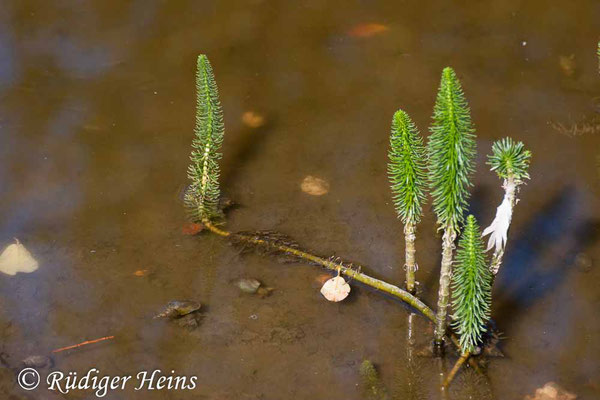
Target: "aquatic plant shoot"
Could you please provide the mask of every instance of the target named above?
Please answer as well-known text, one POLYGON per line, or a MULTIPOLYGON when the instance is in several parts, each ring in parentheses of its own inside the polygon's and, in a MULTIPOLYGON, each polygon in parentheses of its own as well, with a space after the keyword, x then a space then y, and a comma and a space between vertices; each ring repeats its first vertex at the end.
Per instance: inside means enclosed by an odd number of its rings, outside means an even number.
POLYGON ((430 128, 431 133, 428 143, 428 163, 429 183, 439 229, 443 230, 441 267, 438 296, 437 319, 435 330, 435 341, 437 346, 441 348, 447 325, 447 309, 449 301, 454 242, 463 221, 469 195, 468 189, 471 185, 470 178, 474 170, 474 160, 476 149, 474 130, 471 120, 470 111, 461 86, 456 74, 452 68, 446 67, 443 71, 434 108, 433 122, 430 128))
POLYGON ((463 354, 472 352, 481 343, 482 335, 486 330, 486 325, 490 317, 491 307, 491 275, 487 263, 479 227, 474 216, 470 215, 467 220, 464 230, 461 237, 456 255, 456 263, 452 279, 452 306, 454 310, 452 317, 453 325, 460 337, 460 343, 463 354))
POLYGON ((220 103, 218 90, 210 63, 205 55, 199 55, 197 59, 196 86, 197 95, 196 100, 196 123, 194 131, 195 135, 192 144, 191 163, 188 168, 188 177, 191 183, 186 192, 184 199, 190 218, 194 222, 202 222, 219 221, 223 216, 219 206, 220 193, 219 180, 219 166, 218 162, 221 158, 220 149, 224 135, 223 115, 220 103))
POLYGON ((488 245, 486 250, 494 249, 490 270, 494 276, 497 274, 501 264, 508 236, 508 232, 512 218, 513 210, 517 202, 516 194, 519 188, 529 177, 528 170, 531 157, 531 152, 525 149, 522 142, 515 142, 510 138, 505 138, 494 143, 492 147, 492 154, 488 156, 488 164, 503 182, 504 196, 500 206, 498 206, 494 220, 483 232, 483 236, 489 235, 488 245))
POLYGON ((397 215, 404 225, 405 247, 406 289, 411 293, 415 293, 415 273, 418 268, 415 255, 416 226, 420 221, 422 214, 422 205, 426 198, 426 151, 417 128, 406 112, 399 110, 393 115, 390 143, 388 170, 388 174, 393 196, 393 200, 397 215))

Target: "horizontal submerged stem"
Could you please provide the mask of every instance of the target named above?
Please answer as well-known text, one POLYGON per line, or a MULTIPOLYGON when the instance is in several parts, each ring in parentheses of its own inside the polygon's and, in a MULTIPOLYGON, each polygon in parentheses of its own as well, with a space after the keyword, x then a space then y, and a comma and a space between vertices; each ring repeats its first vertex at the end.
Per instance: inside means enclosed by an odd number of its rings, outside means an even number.
MULTIPOLYGON (((303 251, 298 249, 283 245, 272 243, 252 236, 240 234, 236 234, 237 238, 252 244, 278 250, 320 265, 332 271, 338 271, 342 274, 373 288, 380 290, 401 300, 417 310, 433 323, 436 324, 436 315, 432 309, 415 296, 400 288, 378 279, 369 276, 363 273, 343 265, 303 251)), ((204 220, 203 223, 205 227, 213 233, 223 237, 230 237, 232 233, 221 229, 213 225, 210 221, 204 220)), ((460 349, 460 345, 456 335, 450 333, 450 337, 453 343, 460 349)), ((477 372, 481 372, 478 364, 473 360, 469 358, 469 363, 477 372)))
MULTIPOLYGON (((420 312, 430 320, 435 323, 435 312, 419 299, 406 291, 398 287, 381 280, 374 278, 356 270, 343 265, 303 251, 285 245, 275 244, 248 235, 238 234, 237 237, 244 241, 257 245, 273 248, 278 250, 301 258, 313 262, 333 271, 340 271, 340 273, 366 285, 382 291, 402 300, 420 312)), ((215 234, 225 237, 229 237, 231 233, 223 230, 213 225, 207 221, 203 221, 205 227, 215 234)))

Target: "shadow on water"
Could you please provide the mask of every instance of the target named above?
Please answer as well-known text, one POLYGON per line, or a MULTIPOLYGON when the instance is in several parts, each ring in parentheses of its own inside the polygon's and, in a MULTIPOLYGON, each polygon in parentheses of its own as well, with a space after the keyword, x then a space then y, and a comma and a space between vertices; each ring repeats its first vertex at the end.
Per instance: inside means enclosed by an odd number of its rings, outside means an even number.
POLYGON ((239 173, 248 162, 263 152, 261 151, 267 139, 273 131, 274 123, 272 121, 257 129, 245 129, 245 132, 236 136, 240 137, 234 145, 229 147, 228 152, 231 154, 229 162, 223 165, 222 180, 222 187, 226 188, 231 187, 232 183, 238 181, 239 173))
POLYGON ((497 290, 494 314, 496 318, 506 324, 518 314, 555 289, 565 278, 573 264, 576 256, 588 246, 597 241, 600 233, 600 221, 591 219, 582 219, 577 210, 581 206, 577 188, 565 187, 562 191, 549 201, 547 205, 529 222, 518 237, 510 240, 509 246, 514 243, 514 248, 509 248, 501 269, 496 286, 497 290), (545 252, 552 252, 552 262, 546 263, 545 252))

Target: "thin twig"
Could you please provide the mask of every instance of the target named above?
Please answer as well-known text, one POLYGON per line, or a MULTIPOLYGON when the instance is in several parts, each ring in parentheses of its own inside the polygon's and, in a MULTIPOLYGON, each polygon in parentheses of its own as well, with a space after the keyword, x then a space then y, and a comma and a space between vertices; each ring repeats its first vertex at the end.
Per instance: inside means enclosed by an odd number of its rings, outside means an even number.
POLYGON ((96 343, 107 340, 114 339, 115 336, 109 336, 97 339, 88 341, 85 341, 81 343, 65 347, 53 350, 52 353, 56 353, 71 349, 77 348, 86 345, 96 343))

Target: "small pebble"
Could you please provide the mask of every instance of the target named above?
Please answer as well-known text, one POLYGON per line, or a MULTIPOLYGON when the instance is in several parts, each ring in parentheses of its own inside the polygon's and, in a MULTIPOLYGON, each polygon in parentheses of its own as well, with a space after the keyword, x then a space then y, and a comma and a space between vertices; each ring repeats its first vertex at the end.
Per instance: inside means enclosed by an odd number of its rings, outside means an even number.
POLYGON ((243 278, 236 281, 236 285, 242 292, 246 293, 253 294, 257 293, 258 290, 261 285, 260 281, 257 280, 253 278, 243 278))

